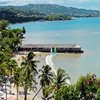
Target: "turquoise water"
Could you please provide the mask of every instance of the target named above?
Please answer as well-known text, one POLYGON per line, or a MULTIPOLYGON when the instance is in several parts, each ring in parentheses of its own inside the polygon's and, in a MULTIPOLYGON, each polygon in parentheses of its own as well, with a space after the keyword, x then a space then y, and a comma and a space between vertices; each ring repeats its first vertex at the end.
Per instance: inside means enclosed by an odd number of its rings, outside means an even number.
MULTIPOLYGON (((24 43, 66 43, 76 43, 80 45, 84 51, 84 54, 78 55, 80 54, 57 54, 56 58, 55 59, 55 66, 57 67, 61 67, 66 70, 69 75, 70 75, 72 83, 73 82, 75 82, 80 75, 84 75, 87 73, 94 73, 98 76, 96 77, 100 77, 100 43, 100 18, 81 18, 77 19, 69 21, 55 21, 37 22, 31 22, 19 24, 15 24, 9 25, 13 28, 20 28, 24 26, 28 32, 25 34, 26 38, 23 42, 24 43)), ((45 62, 45 57, 43 57, 42 62, 43 60, 43 65, 45 62)))

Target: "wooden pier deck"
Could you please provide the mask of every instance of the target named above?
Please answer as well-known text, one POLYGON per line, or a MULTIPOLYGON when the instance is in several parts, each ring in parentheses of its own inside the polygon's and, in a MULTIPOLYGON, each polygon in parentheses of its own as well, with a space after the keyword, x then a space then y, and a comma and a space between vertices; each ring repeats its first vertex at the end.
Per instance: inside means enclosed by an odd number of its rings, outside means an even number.
POLYGON ((52 51, 53 53, 56 48, 56 52, 59 53, 67 53, 65 52, 72 53, 83 53, 83 49, 82 51, 81 48, 79 45, 75 44, 26 44, 24 45, 19 47, 18 50, 19 51, 31 51, 44 52, 51 52, 52 51))

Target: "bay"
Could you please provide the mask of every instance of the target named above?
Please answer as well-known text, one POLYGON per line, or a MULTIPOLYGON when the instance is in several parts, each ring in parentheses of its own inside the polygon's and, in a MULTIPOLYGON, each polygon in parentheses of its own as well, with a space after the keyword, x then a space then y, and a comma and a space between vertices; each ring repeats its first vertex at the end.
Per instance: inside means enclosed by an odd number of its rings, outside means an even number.
MULTIPOLYGON (((97 75, 97 77, 100 77, 100 39, 100 18, 76 18, 78 19, 67 21, 53 21, 35 22, 30 22, 24 23, 10 24, 11 28, 21 28, 24 26, 27 32, 25 35, 26 38, 23 40, 23 44, 34 43, 43 43, 56 44, 54 43, 61 44, 68 44, 66 43, 73 44, 77 44, 81 46, 84 51, 84 53, 80 55, 81 54, 57 54, 54 61, 55 65, 55 67, 60 67, 64 69, 70 75, 72 84, 73 83, 76 82, 80 75, 85 75, 88 73, 97 75)), ((43 58, 38 58, 40 59, 42 64, 45 64, 45 56, 41 57, 43 58)))

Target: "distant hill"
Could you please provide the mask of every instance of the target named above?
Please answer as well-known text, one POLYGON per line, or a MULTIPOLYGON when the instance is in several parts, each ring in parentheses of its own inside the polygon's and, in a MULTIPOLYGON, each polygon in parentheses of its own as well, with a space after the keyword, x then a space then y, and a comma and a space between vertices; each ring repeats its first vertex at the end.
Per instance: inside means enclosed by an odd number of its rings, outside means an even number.
POLYGON ((12 6, 4 6, 6 7, 2 6, 4 7, 0 7, 0 20, 4 20, 2 19, 7 20, 12 23, 16 23, 27 22, 32 21, 43 20, 45 15, 41 13, 35 12, 37 13, 32 12, 32 13, 26 11, 18 10, 16 7, 12 6))
POLYGON ((72 19, 69 17, 100 17, 100 11, 96 10, 88 10, 75 8, 71 7, 67 7, 58 5, 50 4, 27 4, 29 5, 19 6, 0 6, 0 19, 6 19, 8 18, 8 20, 9 20, 13 22, 18 22, 29 21, 44 20, 61 20, 72 19), (11 19, 11 18, 14 19, 14 18, 17 20, 13 21, 15 20, 12 21, 11 19), (9 16, 9 19, 8 17, 7 16, 9 16))
POLYGON ((77 17, 92 16, 100 16, 100 11, 94 10, 88 10, 75 8, 71 7, 67 7, 58 5, 50 4, 28 4, 30 5, 26 5, 21 7, 15 7, 19 10, 33 12, 40 12, 44 14, 48 14, 46 15, 50 14, 48 15, 55 14, 61 14, 71 16, 77 17))

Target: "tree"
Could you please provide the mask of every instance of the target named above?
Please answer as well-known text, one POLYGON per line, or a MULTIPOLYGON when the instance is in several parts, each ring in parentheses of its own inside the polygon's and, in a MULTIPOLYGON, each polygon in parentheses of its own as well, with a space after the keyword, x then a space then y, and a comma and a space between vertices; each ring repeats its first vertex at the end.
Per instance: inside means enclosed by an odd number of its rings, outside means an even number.
POLYGON ((20 42, 23 36, 22 29, 12 29, 8 27, 9 23, 8 21, 3 20, 1 21, 0 22, 0 74, 2 77, 2 81, 5 85, 6 98, 7 100, 7 94, 6 83, 8 79, 12 78, 13 74, 14 76, 14 71, 17 66, 18 68, 16 61, 11 59, 13 56, 14 51, 16 51, 16 47, 17 49, 19 44, 20 46, 21 42, 20 42))
POLYGON ((43 87, 49 86, 53 81, 53 76, 54 74, 52 72, 51 66, 50 68, 47 64, 46 66, 43 66, 42 69, 39 70, 40 73, 41 71, 41 75, 39 75, 40 81, 40 85, 43 87))
POLYGON ((26 32, 25 27, 23 27, 22 32, 24 35, 26 32))
POLYGON ((97 91, 95 99, 98 100, 100 100, 100 87, 97 91))
POLYGON ((35 78, 36 74, 38 74, 37 70, 37 66, 36 63, 40 62, 36 60, 33 60, 33 59, 35 56, 36 55, 32 53, 34 52, 29 52, 27 56, 28 57, 23 57, 23 60, 21 64, 22 68, 22 73, 21 71, 23 78, 24 76, 23 83, 24 87, 24 91, 25 95, 24 100, 27 100, 27 93, 28 89, 32 89, 33 85, 33 83, 36 84, 36 79, 35 78))
POLYGON ((11 76, 11 78, 14 73, 14 71, 18 66, 17 62, 13 59, 11 60, 9 60, 8 65, 9 76, 11 76))
POLYGON ((14 37, 12 39, 12 44, 13 50, 18 52, 18 48, 21 44, 22 46, 22 41, 23 37, 24 33, 23 35, 23 30, 18 28, 17 29, 13 29, 11 30, 13 34, 14 32, 14 37))
POLYGON ((86 100, 90 100, 95 99, 95 96, 97 92, 98 88, 100 88, 100 80, 97 79, 95 74, 92 75, 88 74, 84 77, 82 76, 77 82, 76 87, 77 91, 81 92, 80 93, 79 95, 81 100, 83 98, 86 100))
POLYGON ((54 96, 54 100, 80 100, 78 96, 78 93, 76 89, 75 90, 75 85, 71 85, 69 86, 65 86, 61 87, 58 91, 56 91, 54 96))
MULTIPOLYGON (((5 84, 5 88, 6 98, 7 100, 7 93, 6 84, 8 80, 9 79, 11 79, 17 72, 15 73, 16 68, 18 68, 17 62, 14 60, 12 60, 12 58, 14 55, 14 53, 18 47, 21 43, 23 36, 23 34, 22 29, 12 29, 8 27, 9 23, 8 21, 3 20, 1 21, 0 22, 0 76, 2 77, 2 81, 1 79, 2 83, 3 83, 5 84)), ((19 79, 14 78, 17 80, 19 79)), ((16 82, 15 84, 17 84, 16 82)))
POLYGON ((54 75, 53 83, 50 87, 49 90, 52 91, 56 92, 57 91, 63 86, 64 86, 68 85, 66 81, 68 79, 69 81, 70 78, 68 74, 66 74, 64 70, 60 68, 57 70, 57 75, 54 75))
POLYGON ((2 45, 2 48, 6 46, 7 46, 12 49, 13 52, 17 51, 18 53, 18 48, 21 44, 22 46, 22 40, 24 36, 23 36, 25 33, 25 28, 21 29, 17 28, 18 29, 12 29, 8 27, 9 23, 10 22, 4 20, 0 22, 0 38, 1 42, 0 40, 0 45, 2 45))
MULTIPOLYGON (((53 79, 52 81, 53 74, 51 69, 52 68, 47 65, 46 65, 42 67, 43 68, 38 71, 42 74, 39 75, 41 88, 39 90, 33 98, 32 100, 34 100, 34 99, 41 90, 42 89, 43 89, 48 86, 52 83, 53 79)), ((45 90, 43 90, 43 91, 44 91, 45 90)))
MULTIPOLYGON (((7 63, 8 65, 7 66, 7 70, 6 68, 8 75, 8 76, 10 83, 10 88, 11 90, 11 83, 12 83, 11 79, 14 74, 15 69, 19 66, 18 65, 17 63, 14 59, 10 59, 7 63)), ((10 91, 10 92, 11 92, 12 91, 10 91)))
POLYGON ((3 62, 0 66, 0 74, 2 77, 2 81, 5 85, 5 87, 6 99, 7 100, 7 90, 6 85, 8 77, 7 78, 8 74, 8 69, 7 71, 8 67, 7 69, 8 65, 8 63, 7 62, 3 62))
POLYGON ((55 100, 66 100, 67 97, 67 100, 99 100, 100 98, 100 80, 96 78, 96 76, 94 73, 93 75, 87 74, 85 77, 81 76, 75 85, 66 86, 62 87, 57 91, 53 94, 55 94, 55 100))
POLYGON ((16 85, 16 89, 17 93, 16 96, 16 100, 18 100, 18 96, 19 86, 21 86, 23 76, 22 78, 21 73, 21 68, 20 67, 16 67, 16 69, 15 69, 12 77, 11 80, 14 84, 15 87, 16 85))
POLYGON ((53 98, 52 94, 50 95, 49 91, 47 91, 45 90, 49 87, 45 88, 43 88, 42 91, 43 95, 42 99, 45 100, 49 100, 53 98))
POLYGON ((9 24, 9 22, 5 20, 1 20, 0 23, 0 31, 6 29, 9 24))

